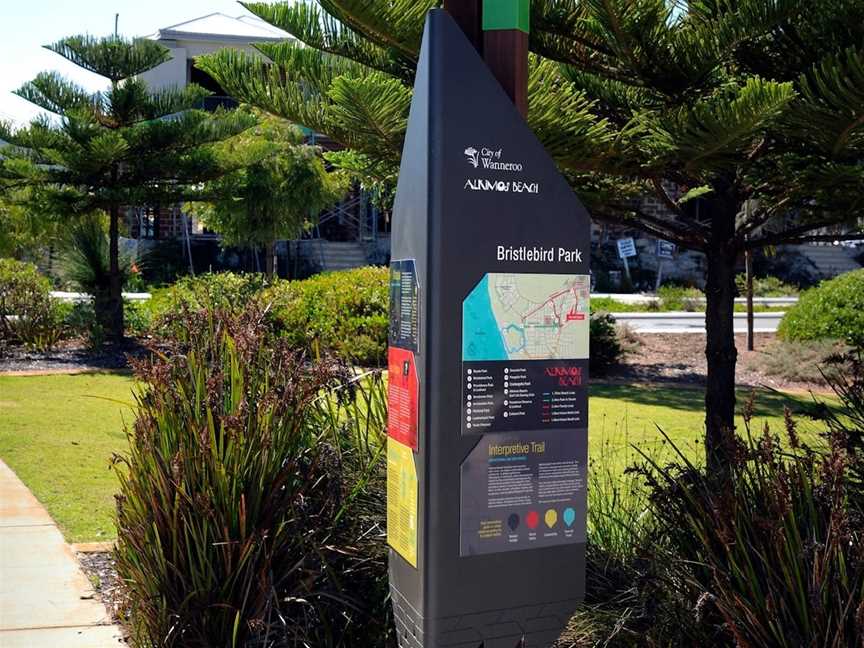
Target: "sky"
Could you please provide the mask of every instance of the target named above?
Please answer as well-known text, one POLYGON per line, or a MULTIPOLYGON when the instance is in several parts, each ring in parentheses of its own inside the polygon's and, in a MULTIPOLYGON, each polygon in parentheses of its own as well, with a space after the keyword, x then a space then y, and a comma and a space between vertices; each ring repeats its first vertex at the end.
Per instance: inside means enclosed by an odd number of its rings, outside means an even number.
POLYGON ((83 33, 100 36, 113 34, 115 14, 119 13, 119 32, 125 36, 146 36, 162 28, 215 12, 220 12, 234 17, 249 13, 233 0, 97 0, 0 0, 0 120, 24 124, 41 111, 11 92, 37 75, 40 71, 55 70, 92 91, 103 88, 102 79, 81 69, 42 47, 63 37, 83 33))

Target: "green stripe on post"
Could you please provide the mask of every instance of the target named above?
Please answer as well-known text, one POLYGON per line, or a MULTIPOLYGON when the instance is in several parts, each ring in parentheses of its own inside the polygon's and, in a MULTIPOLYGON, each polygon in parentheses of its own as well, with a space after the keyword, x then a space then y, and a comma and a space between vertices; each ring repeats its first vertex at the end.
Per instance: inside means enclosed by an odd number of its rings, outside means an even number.
POLYGON ((482 22, 484 31, 509 30, 518 30, 528 34, 530 30, 530 0, 483 0, 482 22))

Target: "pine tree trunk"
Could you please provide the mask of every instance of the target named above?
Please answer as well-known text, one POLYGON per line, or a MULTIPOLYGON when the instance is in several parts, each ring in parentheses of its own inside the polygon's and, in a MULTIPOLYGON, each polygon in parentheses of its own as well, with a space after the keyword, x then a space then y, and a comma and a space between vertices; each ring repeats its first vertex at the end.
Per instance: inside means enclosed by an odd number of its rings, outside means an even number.
POLYGON ((106 309, 107 322, 105 322, 108 337, 115 342, 123 339, 124 331, 124 319, 122 293, 122 278, 119 261, 119 214, 120 210, 118 205, 112 204, 110 208, 109 247, 109 291, 106 309))
POLYGON ((737 256, 737 250, 732 243, 737 206, 732 199, 722 198, 706 201, 711 221, 712 235, 710 245, 706 251, 707 262, 706 301, 706 338, 707 382, 705 396, 706 418, 706 460, 710 471, 725 472, 734 453, 735 372, 737 357, 734 334, 735 269, 737 256))
POLYGON ((268 279, 274 279, 276 267, 276 250, 275 241, 269 241, 265 246, 265 272, 268 279))

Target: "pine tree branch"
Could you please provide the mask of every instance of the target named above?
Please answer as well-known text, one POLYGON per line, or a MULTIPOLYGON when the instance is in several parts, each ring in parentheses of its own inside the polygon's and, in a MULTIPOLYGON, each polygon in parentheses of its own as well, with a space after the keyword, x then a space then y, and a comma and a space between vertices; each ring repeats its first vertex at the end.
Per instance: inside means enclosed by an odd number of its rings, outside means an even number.
POLYGON ((786 208, 791 199, 787 197, 781 200, 770 208, 763 210, 755 216, 751 215, 750 219, 745 221, 737 228, 736 237, 738 242, 743 241, 749 233, 754 231, 779 215, 780 211, 786 208))
POLYGON ((700 223, 691 221, 671 221, 651 215, 637 206, 624 207, 619 205, 620 209, 634 212, 640 219, 654 226, 673 232, 677 236, 683 239, 692 239, 695 237, 703 242, 707 242, 708 238, 709 229, 700 223))
POLYGON ((655 176, 650 179, 655 189, 658 196, 668 209, 677 215, 681 215, 681 210, 679 206, 668 194, 663 186, 660 178, 655 176))
POLYGON ((618 205, 613 204, 614 212, 592 209, 592 216, 608 222, 640 230, 659 238, 671 241, 684 248, 702 250, 707 244, 707 239, 700 233, 673 224, 650 215, 637 207, 618 205))

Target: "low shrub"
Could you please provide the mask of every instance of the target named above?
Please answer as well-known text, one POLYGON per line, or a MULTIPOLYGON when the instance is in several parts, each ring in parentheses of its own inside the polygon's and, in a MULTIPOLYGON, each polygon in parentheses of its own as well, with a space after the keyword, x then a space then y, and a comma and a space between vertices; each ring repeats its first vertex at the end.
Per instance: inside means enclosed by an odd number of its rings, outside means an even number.
POLYGON ((592 312, 590 318, 589 368, 591 376, 604 376, 623 358, 624 350, 616 326, 614 317, 610 313, 598 312, 592 312))
POLYGON ((389 316, 389 270, 381 267, 365 267, 351 270, 321 274, 301 281, 279 282, 263 293, 262 302, 272 305, 272 316, 280 333, 289 343, 312 353, 333 352, 348 362, 364 366, 381 366, 385 365, 389 316))
POLYGON ((660 305, 657 300, 646 302, 623 302, 610 297, 591 297, 590 306, 592 311, 612 313, 637 312, 659 311, 660 305))
POLYGON ((117 500, 117 569, 125 590, 134 642, 140 646, 315 646, 320 647, 383 646, 390 635, 390 618, 386 606, 386 548, 383 539, 384 482, 382 456, 386 400, 381 376, 346 380, 345 370, 328 361, 310 362, 284 339, 274 341, 263 311, 255 303, 239 313, 204 310, 174 314, 167 330, 194 331, 194 335, 166 338, 151 359, 136 363, 138 415, 128 433, 130 453, 116 459, 121 490, 117 500))
POLYGON ((21 345, 33 350, 44 351, 53 348, 64 336, 63 311, 50 295, 51 287, 50 281, 40 273, 35 265, 10 259, 0 259, 0 344, 21 345))
MULTIPOLYGON (((757 277, 753 277, 753 291, 754 297, 785 297, 798 295, 799 289, 797 286, 787 283, 777 277, 772 275, 757 277)), ((736 285, 739 295, 746 296, 746 274, 741 273, 735 276, 736 285)))
POLYGON ((152 322, 152 312, 146 301, 140 301, 124 300, 124 323, 127 334, 134 336, 143 336, 149 332, 152 322))
POLYGON ((831 360, 849 351, 850 347, 841 341, 826 339, 820 340, 789 342, 774 340, 762 352, 748 360, 752 367, 762 371, 767 375, 786 382, 799 382, 827 385, 827 379, 837 376, 842 367, 831 360))
POLYGON ((788 341, 831 339, 845 340, 850 345, 858 347, 864 346, 864 268, 838 276, 802 293, 797 304, 790 308, 782 319, 778 329, 778 337, 788 341))
POLYGON ((665 311, 687 311, 692 312, 704 310, 704 294, 699 289, 690 287, 685 287, 672 284, 667 284, 660 287, 657 294, 660 302, 660 310, 665 311))
POLYGON ((222 273, 206 273, 195 276, 185 276, 169 287, 153 291, 149 307, 154 317, 158 318, 167 313, 178 313, 184 310, 194 311, 206 308, 215 311, 240 312, 268 285, 266 277, 262 274, 224 272, 222 273))

